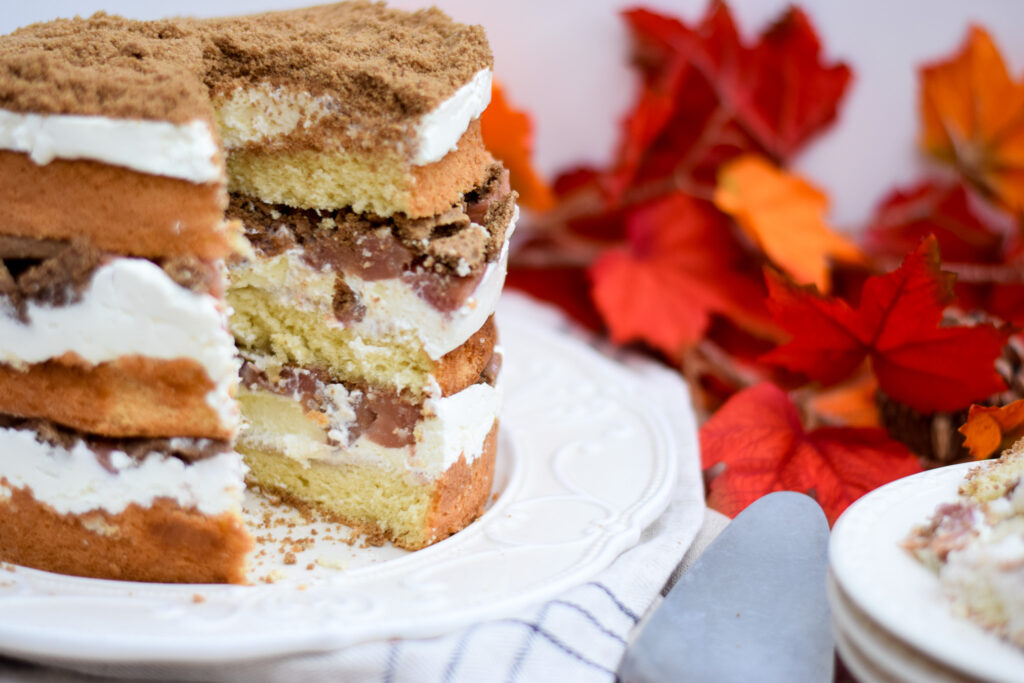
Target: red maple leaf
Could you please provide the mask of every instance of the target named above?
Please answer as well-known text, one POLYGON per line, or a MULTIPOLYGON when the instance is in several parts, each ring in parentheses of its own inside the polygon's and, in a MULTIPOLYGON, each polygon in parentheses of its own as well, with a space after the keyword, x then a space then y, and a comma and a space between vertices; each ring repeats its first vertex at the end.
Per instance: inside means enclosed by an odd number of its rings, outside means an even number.
POLYGON ((966 189, 961 184, 944 184, 926 181, 908 188, 895 190, 882 200, 866 233, 865 246, 872 254, 884 257, 899 257, 914 249, 928 235, 935 235, 945 261, 972 263, 998 263, 1002 260, 1004 237, 976 212, 971 205, 966 189))
POLYGON ((509 268, 505 284, 507 288, 518 290, 537 298, 544 300, 557 306, 576 322, 595 332, 600 332, 604 327, 603 321, 594 306, 590 296, 590 286, 585 268, 577 266, 522 266, 512 263, 509 268))
POLYGON ((962 271, 967 276, 957 279, 954 289, 958 306, 966 310, 985 310, 1015 325, 1024 325, 1024 269, 1020 263, 1014 263, 1014 246, 1007 238, 1011 226, 1003 224, 1008 217, 994 213, 972 198, 966 186, 926 181, 904 189, 897 189, 882 202, 867 230, 865 244, 869 253, 881 259, 896 259, 911 250, 930 234, 934 234, 947 265, 962 271))
MULTIPOLYGON (((1024 327, 1024 284, 1016 283, 1009 283, 988 286, 983 294, 983 301, 976 306, 1019 328, 1024 327)), ((1024 273, 1024 259, 1016 264, 1017 274, 1024 273)))
POLYGON ((865 493, 885 483, 921 471, 919 463, 903 444, 890 439, 882 429, 872 428, 827 427, 805 432, 796 408, 785 393, 774 384, 764 383, 736 394, 700 428, 700 439, 704 469, 724 464, 724 470, 711 481, 708 505, 732 517, 760 497, 774 491, 787 490, 808 493, 819 502, 831 524, 854 501, 865 493))
POLYGON ((743 255, 731 235, 724 217, 707 203, 676 193, 634 210, 626 223, 628 246, 606 251, 590 268, 593 300, 607 324, 614 342, 644 341, 675 359, 684 347, 700 339, 707 329, 712 313, 725 315, 747 328, 769 334, 775 331, 765 310, 756 303, 763 294, 759 283, 745 274, 742 265, 743 255))
POLYGON ((960 277, 954 285, 959 307, 966 310, 983 310, 1016 325, 1024 324, 1024 264, 1014 262, 1014 244, 1006 238, 1011 226, 999 223, 1008 217, 985 210, 985 206, 973 200, 964 185, 923 182, 912 187, 892 192, 880 205, 866 234, 866 248, 875 257, 881 259, 896 259, 912 249, 929 234, 935 235, 947 266, 956 268, 969 277, 960 277))
POLYGON ((644 86, 636 105, 625 121, 617 166, 602 179, 612 198, 618 198, 630 185, 663 183, 667 187, 713 187, 718 166, 744 152, 759 153, 780 164, 791 157, 805 142, 831 122, 851 76, 845 64, 822 65, 819 41, 805 14, 793 7, 752 46, 744 46, 727 6, 715 1, 699 25, 692 29, 681 21, 643 9, 632 9, 623 13, 636 39, 635 59, 644 76, 644 86))
POLYGON ((848 376, 868 357, 883 392, 921 412, 953 411, 1006 388, 994 365, 1010 332, 990 325, 940 327, 944 307, 952 301, 953 274, 941 272, 936 238, 928 237, 894 272, 869 278, 864 285, 859 306, 855 309, 842 299, 823 297, 812 289, 797 287, 771 271, 767 275, 770 298, 769 306, 779 324, 794 336, 792 340, 766 355, 763 359, 830 385, 848 376))

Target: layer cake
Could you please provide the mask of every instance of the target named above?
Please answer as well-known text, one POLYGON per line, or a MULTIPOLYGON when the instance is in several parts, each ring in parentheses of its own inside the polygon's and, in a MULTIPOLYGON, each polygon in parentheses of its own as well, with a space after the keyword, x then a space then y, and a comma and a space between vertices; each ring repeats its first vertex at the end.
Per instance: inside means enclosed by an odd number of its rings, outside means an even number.
POLYGON ((239 511, 244 479, 302 505, 313 505, 383 540, 414 550, 455 532, 478 515, 490 491, 496 444, 499 355, 492 315, 501 288, 516 209, 506 174, 481 145, 478 118, 489 101, 491 56, 481 29, 458 25, 436 10, 406 14, 364 1, 239 18, 138 22, 105 15, 33 25, 0 38, 0 480, 0 559, 80 575, 160 581, 244 581, 249 539, 239 511), (57 542, 40 551, 36 540, 45 528, 57 542))

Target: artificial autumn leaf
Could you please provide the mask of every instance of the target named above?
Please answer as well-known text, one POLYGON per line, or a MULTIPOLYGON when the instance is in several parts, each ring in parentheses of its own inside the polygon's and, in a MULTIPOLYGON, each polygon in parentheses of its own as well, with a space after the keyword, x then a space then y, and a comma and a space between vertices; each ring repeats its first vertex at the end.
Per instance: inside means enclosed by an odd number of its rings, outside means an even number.
POLYGON ((733 517, 755 500, 773 491, 788 490, 808 493, 817 499, 831 523, 854 501, 867 492, 885 483, 920 471, 920 464, 904 445, 889 438, 884 430, 869 428, 828 427, 805 431, 796 408, 785 393, 774 384, 764 383, 737 393, 701 427, 699 436, 704 469, 724 464, 724 470, 710 482, 709 506, 733 517))
POLYGON ((851 72, 844 64, 824 65, 818 39, 805 14, 793 7, 751 47, 743 44, 727 6, 713 1, 700 24, 692 28, 678 20, 643 9, 630 9, 623 14, 636 40, 635 60, 645 80, 638 102, 626 119, 617 166, 604 177, 605 186, 615 200, 631 186, 652 186, 639 191, 646 198, 671 189, 712 188, 719 165, 745 152, 760 153, 778 162, 785 161, 834 119, 838 103, 848 84, 851 72))
POLYGON ((824 297, 809 288, 801 288, 768 271, 767 278, 770 297, 769 306, 779 324, 794 336, 792 340, 767 354, 764 359, 831 385, 850 375, 868 357, 883 392, 921 412, 954 411, 1006 388, 994 365, 1009 334, 1007 330, 989 325, 940 327, 944 308, 952 300, 952 275, 941 271, 936 239, 929 237, 894 272, 867 279, 856 310, 842 299, 824 297))
POLYGON ((963 185, 924 182, 912 187, 892 192, 880 205, 866 233, 865 247, 872 255, 881 260, 900 258, 931 233, 936 237, 947 268, 956 269, 960 275, 954 287, 960 309, 970 311, 984 311, 1015 325, 1024 324, 1024 262, 1013 262, 1013 245, 1006 240, 1007 226, 999 220, 1007 218, 1004 214, 996 214, 972 200, 963 185))
POLYGON ((798 8, 792 6, 783 17, 767 30, 752 51, 750 62, 753 71, 744 75, 751 87, 750 106, 743 116, 748 126, 758 131, 758 138, 771 141, 766 147, 779 161, 790 159, 810 137, 831 123, 837 114, 837 107, 852 77, 850 69, 842 62, 826 66, 822 63, 821 46, 816 33, 806 14, 798 8))
POLYGON ((961 49, 949 60, 922 67, 920 78, 920 110, 922 122, 920 144, 925 151, 938 159, 954 164, 967 180, 1014 212, 1024 210, 1024 82, 1015 82, 1009 74, 999 51, 986 31, 979 27, 972 27, 961 49))
MULTIPOLYGON (((1005 321, 1019 328, 1024 328, 1024 282, 991 285, 979 307, 1005 321)), ((1024 261, 1016 263, 1017 273, 1024 273, 1024 261)))
POLYGON ((545 266, 525 267, 520 265, 510 264, 505 284, 506 288, 518 290, 557 306, 576 322, 595 332, 600 332, 604 326, 600 315, 595 308, 590 296, 590 283, 584 268, 569 266, 545 266))
POLYGON ((881 421, 876 397, 878 386, 877 380, 872 373, 863 370, 846 381, 833 387, 816 392, 807 402, 807 408, 815 416, 826 423, 854 427, 881 427, 881 421))
POLYGON ((715 204, 723 211, 733 216, 737 223, 769 259, 801 284, 812 284, 825 293, 829 288, 829 266, 832 259, 855 263, 864 261, 861 252, 854 244, 832 231, 823 219, 828 207, 828 199, 823 193, 798 176, 779 169, 762 157, 754 155, 745 155, 725 165, 719 172, 719 182, 714 197, 715 204))
POLYGON ((866 233, 865 247, 874 255, 885 257, 901 256, 912 250, 928 235, 935 235, 944 260, 950 262, 994 264, 1003 261, 1004 237, 972 208, 965 188, 959 184, 949 184, 926 181, 908 188, 895 190, 882 200, 866 233))
POLYGON ((959 428, 959 432, 965 436, 965 445, 975 459, 981 460, 1001 452, 1020 439, 1024 437, 1024 398, 1000 407, 971 405, 967 421, 959 428))
POLYGON ((534 168, 532 163, 533 141, 533 128, 531 119, 526 113, 512 107, 499 83, 493 82, 491 102, 481 117, 481 131, 485 147, 509 169, 512 187, 519 193, 518 202, 523 206, 540 211, 549 209, 554 203, 554 197, 549 187, 534 168))
POLYGON ((741 255, 730 234, 722 216, 709 205, 681 194, 675 193, 633 211, 627 222, 628 247, 606 251, 591 267, 592 296, 615 342, 643 341, 676 359, 684 348, 702 337, 713 313, 725 315, 750 329, 768 334, 774 331, 766 312, 756 301, 764 296, 758 283, 741 272, 738 266, 741 255))

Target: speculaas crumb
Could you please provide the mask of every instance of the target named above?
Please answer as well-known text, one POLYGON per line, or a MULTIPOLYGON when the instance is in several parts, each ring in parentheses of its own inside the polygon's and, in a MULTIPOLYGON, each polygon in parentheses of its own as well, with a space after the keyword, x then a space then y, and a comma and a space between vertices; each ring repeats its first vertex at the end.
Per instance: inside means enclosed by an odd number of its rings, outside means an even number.
POLYGON ((68 247, 67 241, 8 235, 0 235, 0 260, 19 259, 49 259, 57 256, 68 247))
POLYGON ((99 13, 88 18, 63 19, 25 27, 0 38, 0 108, 21 112, 67 113, 186 122, 197 119, 212 120, 211 93, 223 93, 258 82, 279 86, 293 85, 317 95, 328 94, 339 104, 332 118, 340 128, 358 121, 401 135, 412 121, 452 95, 478 71, 491 65, 492 59, 482 28, 457 24, 436 8, 412 13, 386 8, 383 3, 359 1, 265 14, 206 20, 183 19, 142 22, 99 13))
MULTIPOLYGON (((117 256, 100 251, 85 239, 69 241, 0 235, 0 298, 6 299, 15 309, 23 322, 27 322, 25 305, 30 301, 51 306, 64 306, 79 301, 97 269, 117 256)), ((173 281, 192 292, 220 295, 221 280, 214 265, 191 256, 168 258, 158 263, 173 281)))
MULTIPOLYGON (((345 281, 342 277, 336 277, 335 282, 332 303, 334 313, 337 320, 347 324, 354 324, 362 320, 366 312, 366 308, 362 301, 345 281)), ((2 287, 2 281, 0 281, 0 287, 2 287)))
MULTIPOLYGON (((266 257, 272 257, 300 246, 304 257, 318 268, 330 263, 337 270, 343 261, 367 248, 380 253, 375 263, 389 262, 396 268, 406 269, 423 268, 442 274, 464 276, 479 272, 498 258, 514 213, 516 193, 509 187, 508 172, 499 164, 493 164, 483 184, 464 196, 464 203, 438 215, 413 219, 400 213, 386 218, 366 213, 357 214, 349 209, 328 210, 302 209, 264 203, 254 198, 238 194, 231 194, 227 216, 243 225, 245 235, 255 250, 266 257)), ((344 291, 335 299, 340 319, 358 311, 351 311, 344 291)))
POLYGON ((116 450, 140 461, 153 452, 161 453, 186 462, 192 462, 213 457, 231 450, 231 444, 227 441, 202 438, 190 438, 180 437, 171 439, 163 438, 133 437, 117 438, 103 437, 75 430, 44 419, 22 418, 0 414, 0 428, 31 430, 38 441, 70 450, 79 442, 85 442, 90 450, 101 462, 116 450))
POLYGON ((78 301, 91 280, 93 272, 105 259, 104 254, 93 246, 88 241, 79 239, 73 241, 55 255, 29 267, 17 277, 17 284, 25 298, 56 306, 61 306, 78 301))
POLYGON ((160 264, 167 275, 180 286, 197 293, 209 293, 215 296, 220 296, 220 280, 216 266, 191 255, 186 255, 164 259, 160 264))

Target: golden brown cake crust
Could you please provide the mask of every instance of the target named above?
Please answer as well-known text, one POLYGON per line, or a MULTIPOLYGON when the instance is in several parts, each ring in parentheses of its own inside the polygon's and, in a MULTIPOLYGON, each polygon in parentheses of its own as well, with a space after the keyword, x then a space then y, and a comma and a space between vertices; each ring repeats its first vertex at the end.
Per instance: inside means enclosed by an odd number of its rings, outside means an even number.
POLYGON ((432 373, 441 388, 443 396, 450 396, 480 381, 481 375, 491 359, 497 340, 497 331, 493 314, 470 339, 438 360, 432 373))
POLYGON ((423 218, 443 213, 461 201, 463 196, 485 179, 494 160, 484 145, 478 119, 471 122, 453 149, 437 162, 415 167, 391 154, 378 154, 380 162, 374 162, 372 151, 354 176, 332 176, 337 156, 311 146, 295 157, 286 150, 262 150, 258 148, 246 148, 230 151, 228 157, 229 190, 253 197, 269 204, 285 204, 296 208, 333 210, 351 206, 384 216, 402 212, 411 218, 423 218), (375 197, 370 197, 367 187, 371 187, 375 197), (383 168, 396 173, 382 173, 383 168))
POLYGON ((118 515, 98 510, 79 515, 62 515, 38 500, 26 489, 14 489, 9 499, 0 498, 0 560, 48 571, 97 578, 139 581, 185 583, 246 583, 245 557, 254 544, 239 517, 230 513, 211 516, 187 509, 168 499, 158 499, 147 509, 133 503, 118 515))
POLYGON ((87 19, 66 19, 28 26, 0 39, 0 108, 21 112, 69 113, 183 122, 198 118, 210 120, 209 90, 220 93, 259 81, 334 96, 340 105, 336 121, 342 129, 357 121, 379 128, 391 126, 400 135, 411 121, 434 108, 493 61, 482 27, 459 25, 435 8, 412 13, 388 8, 383 4, 360 1, 257 15, 207 20, 184 19, 141 22, 99 13, 87 19))
POLYGON ((397 547, 407 550, 418 550, 433 544, 463 529, 481 515, 491 492, 497 455, 498 433, 498 419, 494 424, 486 437, 481 455, 468 464, 464 454, 440 477, 434 482, 431 503, 418 537, 400 536, 371 521, 348 517, 298 497, 289 490, 263 482, 257 482, 260 488, 299 510, 314 510, 329 519, 346 525, 365 537, 365 542, 370 545, 380 545, 390 541, 397 547))
POLYGON ((42 418, 82 431, 109 437, 166 437, 181 436, 231 439, 233 431, 207 402, 206 396, 214 387, 202 366, 188 359, 161 360, 137 356, 125 356, 113 361, 93 366, 67 356, 31 365, 22 370, 0 363, 0 413, 26 418, 42 418))
POLYGON ((395 208, 413 218, 432 216, 443 212, 459 202, 462 196, 486 177, 488 169, 495 161, 484 145, 481 134, 480 120, 476 119, 470 123, 466 131, 460 139, 457 148, 438 161, 425 165, 412 168, 412 182, 406 206, 395 208))
POLYGON ((426 545, 447 537, 465 527, 480 515, 491 491, 497 451, 498 421, 496 420, 486 438, 482 454, 468 465, 463 454, 436 483, 434 497, 425 535, 426 545))
POLYGON ((102 163, 82 160, 55 160, 45 165, 37 165, 25 154, 0 150, 0 234, 65 240, 80 237, 102 250, 152 258, 187 255, 209 260, 226 257, 231 251, 230 234, 221 228, 227 197, 223 186, 215 183, 198 185, 182 180, 136 172, 102 163))

